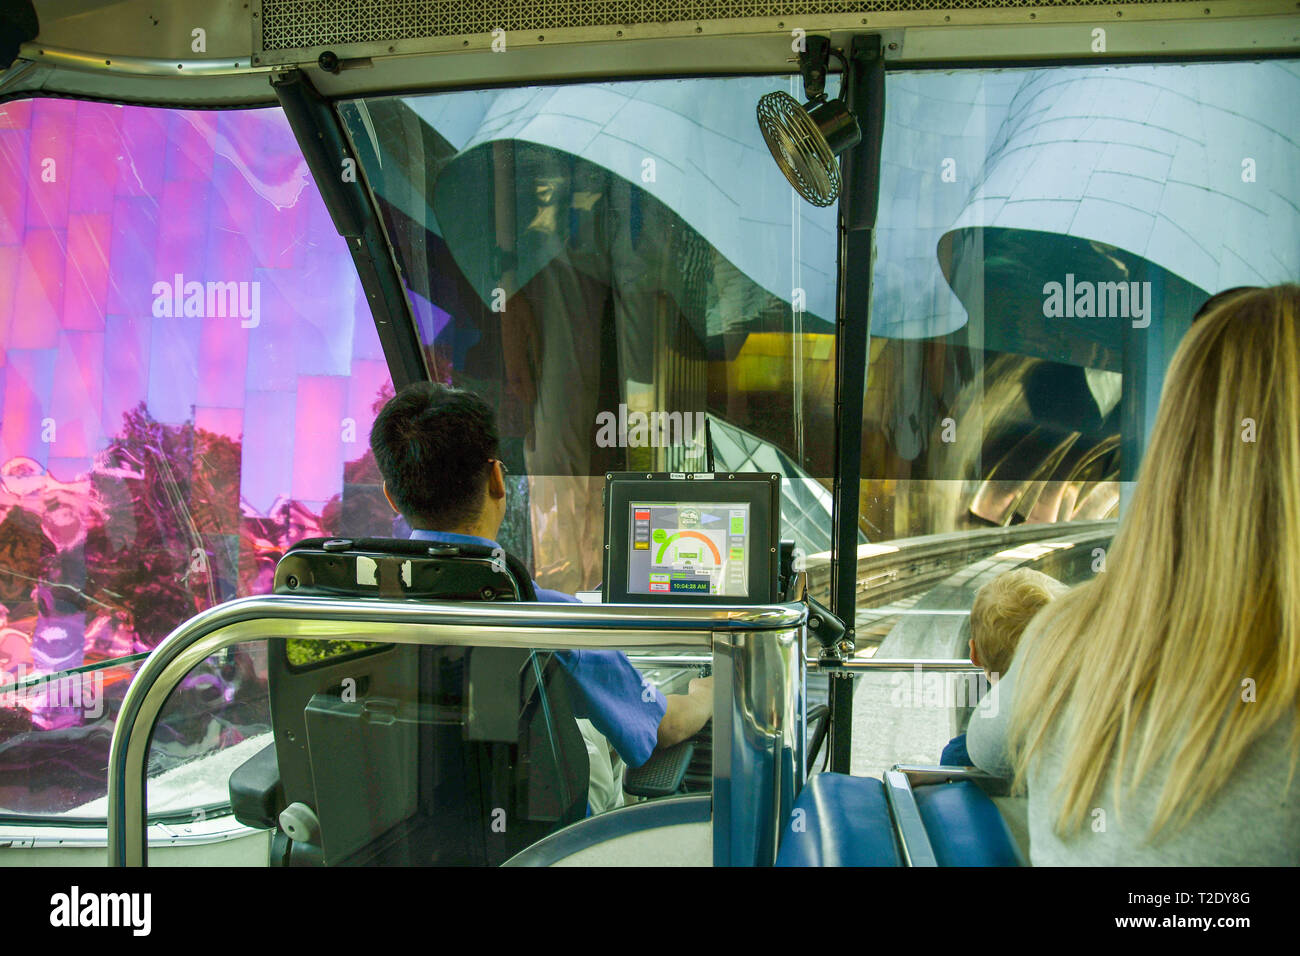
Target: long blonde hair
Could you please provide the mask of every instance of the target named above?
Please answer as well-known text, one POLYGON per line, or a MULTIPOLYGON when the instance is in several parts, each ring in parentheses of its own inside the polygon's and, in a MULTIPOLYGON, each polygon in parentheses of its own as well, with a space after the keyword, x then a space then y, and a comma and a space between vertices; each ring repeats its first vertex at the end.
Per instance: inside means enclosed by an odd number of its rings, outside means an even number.
MULTIPOLYGON (((1250 746, 1282 718, 1300 713, 1300 285, 1286 285, 1235 294, 1191 327, 1170 364, 1158 413, 1128 512, 1110 550, 1103 573, 1049 605, 1030 626, 1017 656, 1017 686, 1009 736, 1018 789, 1058 732, 1065 749, 1056 832, 1063 838, 1080 830, 1112 769, 1114 809, 1164 760, 1170 761, 1148 837, 1154 839, 1169 823, 1175 833, 1223 786, 1250 746), (1134 771, 1125 778, 1126 761, 1135 754, 1134 771)), ((1300 749, 1299 720, 1290 739, 1292 777, 1300 749)))

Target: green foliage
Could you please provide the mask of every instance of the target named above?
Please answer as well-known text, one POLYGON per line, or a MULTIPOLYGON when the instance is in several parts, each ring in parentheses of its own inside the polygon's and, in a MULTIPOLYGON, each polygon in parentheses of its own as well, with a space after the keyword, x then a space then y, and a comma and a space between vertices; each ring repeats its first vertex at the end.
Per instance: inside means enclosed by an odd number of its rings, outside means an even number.
POLYGON ((286 651, 289 663, 294 667, 304 667, 322 662, 355 655, 367 650, 372 650, 386 645, 357 641, 336 640, 332 641, 316 641, 289 639, 286 643, 286 651))

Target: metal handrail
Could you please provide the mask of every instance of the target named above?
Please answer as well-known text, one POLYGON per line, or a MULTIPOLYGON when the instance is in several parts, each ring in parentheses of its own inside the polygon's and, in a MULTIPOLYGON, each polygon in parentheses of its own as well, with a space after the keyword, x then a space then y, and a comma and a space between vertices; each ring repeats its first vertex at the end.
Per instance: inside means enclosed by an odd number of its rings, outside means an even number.
MULTIPOLYGON (((905 671, 920 666, 922 670, 942 672, 981 673, 984 669, 967 659, 879 658, 856 658, 834 663, 824 663, 814 656, 808 656, 805 662, 808 671, 905 671)), ((637 666, 682 667, 710 665, 712 658, 708 655, 675 654, 628 654, 630 661, 637 666)))
POLYGON ((287 595, 266 595, 235 600, 210 608, 180 625, 152 652, 129 687, 116 720, 109 754, 108 805, 109 865, 145 865, 147 855, 145 805, 147 759, 155 720, 172 691, 195 665, 223 648, 244 641, 270 639, 342 639, 415 645, 512 646, 546 649, 655 646, 712 647, 714 636, 802 628, 808 611, 802 604, 743 607, 700 607, 514 603, 412 603, 365 599, 345 600, 287 595), (357 634, 357 624, 367 625, 365 634, 357 634))
POLYGON ((917 668, 928 671, 970 673, 983 673, 983 669, 967 659, 879 658, 851 658, 843 661, 831 662, 808 661, 808 671, 820 670, 831 671, 905 671, 917 668))

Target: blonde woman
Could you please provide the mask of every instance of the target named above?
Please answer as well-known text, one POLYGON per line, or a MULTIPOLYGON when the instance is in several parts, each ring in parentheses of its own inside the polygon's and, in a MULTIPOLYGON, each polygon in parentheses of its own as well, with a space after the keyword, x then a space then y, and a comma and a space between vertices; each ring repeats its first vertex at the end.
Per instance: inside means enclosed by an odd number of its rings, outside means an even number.
POLYGON ((981 769, 1014 775, 1017 787, 1028 789, 1031 856, 1034 865, 1295 865, 1300 863, 1300 723, 1300 301, 1300 286, 1288 285, 1228 296, 1193 326, 1175 354, 1132 502, 1101 574, 1051 603, 1028 626, 1009 672, 981 704, 967 731, 970 756, 981 769))

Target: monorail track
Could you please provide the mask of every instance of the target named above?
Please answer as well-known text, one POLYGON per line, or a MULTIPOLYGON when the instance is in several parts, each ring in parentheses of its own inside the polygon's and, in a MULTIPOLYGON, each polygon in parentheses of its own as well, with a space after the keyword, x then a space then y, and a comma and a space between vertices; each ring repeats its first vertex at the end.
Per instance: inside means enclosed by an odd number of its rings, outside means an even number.
MULTIPOLYGON (((1044 523, 961 531, 899 539, 887 544, 859 545, 857 559, 857 608, 878 608, 923 594, 956 572, 982 559, 1025 547, 1024 559, 1030 560, 1055 549, 1047 546, 1074 547, 1094 539, 1101 540, 1113 535, 1116 524, 1114 518, 1071 522, 1067 524, 1044 523)), ((827 604, 830 593, 830 553, 824 552, 809 557, 806 562, 811 596, 827 604)), ((1009 553, 1009 559, 1021 556, 1009 553)))

